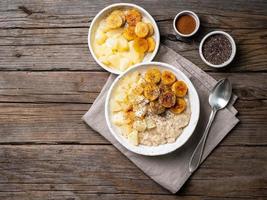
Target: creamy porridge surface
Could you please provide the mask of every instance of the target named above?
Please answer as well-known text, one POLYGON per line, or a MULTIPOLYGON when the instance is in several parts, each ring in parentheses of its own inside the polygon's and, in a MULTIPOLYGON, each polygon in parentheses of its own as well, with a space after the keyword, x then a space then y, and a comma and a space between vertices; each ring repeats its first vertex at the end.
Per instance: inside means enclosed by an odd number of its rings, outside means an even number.
POLYGON ((188 124, 190 120, 191 112, 189 103, 186 105, 188 105, 186 109, 182 114, 176 115, 168 111, 166 113, 164 116, 155 115, 151 115, 146 117, 147 119, 151 118, 157 124, 156 128, 144 131, 139 133, 140 144, 146 145, 149 146, 157 146, 161 144, 172 143, 176 141, 177 137, 181 134, 183 130, 188 124))

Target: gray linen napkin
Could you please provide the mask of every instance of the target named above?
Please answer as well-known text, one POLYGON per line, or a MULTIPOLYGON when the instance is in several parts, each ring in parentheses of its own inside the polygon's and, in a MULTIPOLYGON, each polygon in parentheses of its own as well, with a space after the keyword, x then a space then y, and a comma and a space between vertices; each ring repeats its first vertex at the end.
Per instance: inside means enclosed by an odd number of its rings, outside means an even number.
MULTIPOLYGON (((192 63, 169 48, 163 45, 161 45, 160 49, 155 59, 156 61, 168 63, 176 67, 185 73, 193 83, 199 95, 200 101, 200 116, 198 124, 195 131, 187 143, 177 150, 172 153, 165 155, 152 157, 139 155, 129 151, 119 144, 109 131, 106 122, 105 124, 104 105, 107 93, 111 84, 117 76, 111 74, 101 92, 89 110, 82 118, 88 125, 107 139, 146 174, 159 184, 173 193, 177 192, 191 175, 188 167, 190 158, 195 148, 203 133, 208 120, 211 109, 208 102, 208 96, 211 89, 216 83, 216 80, 211 77, 192 63)), ((227 108, 219 111, 211 128, 205 147, 202 162, 239 121, 236 117, 237 112, 233 105, 237 97, 234 94, 233 97, 227 108)))

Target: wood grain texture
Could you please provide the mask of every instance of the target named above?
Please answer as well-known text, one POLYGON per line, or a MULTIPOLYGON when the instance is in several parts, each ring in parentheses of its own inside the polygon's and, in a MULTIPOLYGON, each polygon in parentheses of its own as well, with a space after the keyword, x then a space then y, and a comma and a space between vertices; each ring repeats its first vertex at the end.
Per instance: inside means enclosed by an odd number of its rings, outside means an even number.
MULTIPOLYGON (((202 199, 209 200, 229 200, 229 197, 202 196, 196 195, 197 196, 181 195, 171 195, 163 194, 165 195, 142 194, 102 194, 100 193, 96 194, 92 194, 84 192, 81 193, 73 191, 32 191, 25 192, 8 192, 0 193, 1 200, 14 200, 12 199, 28 200, 29 198, 36 199, 49 200, 53 199, 60 200, 77 200, 75 199, 82 200, 93 200, 97 199, 104 200, 126 200, 124 199, 131 200, 163 200, 161 199, 168 200, 204 200, 202 199)), ((247 197, 243 198, 235 197, 231 197, 231 200, 265 200, 265 197, 247 197)))
POLYGON ((88 46, 84 44, 78 45, 77 43, 72 45, 49 45, 27 46, 10 46, 0 47, 0 60, 1 58, 0 66, 0 70, 6 70, 10 71, 21 70, 28 71, 35 70, 33 71, 62 70, 60 71, 69 70, 75 71, 78 70, 103 71, 101 67, 95 62, 89 52, 88 46))
MULTIPOLYGON (((0 24, 2 28, 23 28, 64 27, 72 27, 76 28, 81 27, 87 27, 88 24, 99 11, 112 3, 121 2, 117 0, 113 1, 108 0, 98 1, 89 1, 78 0, 74 3, 69 0, 62 0, 59 2, 46 0, 41 2, 32 0, 32 1, 13 0, 11 4, 9 1, 0 1, 1 22, 0 24)), ((219 26, 229 28, 266 28, 265 19, 266 21, 266 3, 263 1, 247 1, 237 0, 235 1, 227 0, 223 2, 210 0, 206 0, 205 2, 198 3, 185 0, 169 0, 165 2, 150 0, 143 1, 137 0, 131 1, 127 0, 123 2, 135 3, 143 7, 159 20, 163 20, 172 19, 178 12, 189 8, 203 15, 203 24, 207 23, 214 28, 219 26)))
POLYGON ((97 72, 91 72, 87 73, 83 72, 49 72, 0 72, 0 101, 9 102, 68 102, 77 103, 92 103, 101 90, 107 79, 109 75, 107 72, 103 73, 97 72))
MULTIPOLYGON (((73 195, 106 193, 111 194, 122 194, 126 193, 135 194, 168 194, 168 191, 162 188, 146 176, 112 146, 86 145, 77 145, 73 146, 69 145, 13 146, 1 146, 0 152, 1 160, 0 182, 1 194, 12 192, 16 193, 21 191, 34 192, 42 191, 61 192, 69 191, 73 195)), ((228 197, 253 198, 262 197, 267 194, 265 192, 267 167, 263 165, 267 158, 265 154, 260 153, 267 147, 221 147, 216 150, 190 179, 178 194, 182 196, 188 194, 192 196, 228 197), (234 159, 236 164, 231 163, 234 159)))
MULTIPOLYGON (((86 193, 84 190, 82 193, 73 191, 32 191, 25 192, 8 192, 0 193, 1 200, 14 200, 12 199, 28 200, 29 198, 36 199, 49 200, 53 199, 60 200, 77 200, 75 199, 82 200, 93 200, 97 199, 104 200, 126 200, 124 199, 131 200, 163 200, 161 199, 168 200, 204 200, 202 199, 209 200, 229 200, 229 197, 202 196, 198 195, 194 196, 184 195, 171 195, 163 194, 165 195, 142 194, 101 194, 103 193, 94 194, 86 193)), ((231 200, 241 200, 239 199, 246 200, 265 200, 265 197, 249 197, 243 198, 235 197, 231 197, 231 200)))

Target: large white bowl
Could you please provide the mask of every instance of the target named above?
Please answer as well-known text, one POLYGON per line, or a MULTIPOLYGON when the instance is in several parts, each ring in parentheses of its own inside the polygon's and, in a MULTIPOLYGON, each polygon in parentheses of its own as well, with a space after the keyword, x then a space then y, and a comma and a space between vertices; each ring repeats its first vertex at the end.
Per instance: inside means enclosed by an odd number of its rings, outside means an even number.
POLYGON ((110 72, 116 74, 121 74, 122 72, 118 70, 114 69, 111 68, 100 62, 98 58, 96 56, 93 50, 92 43, 96 29, 98 26, 100 21, 108 15, 112 10, 119 9, 127 9, 132 8, 137 9, 140 13, 141 11, 142 16, 148 19, 153 26, 154 30, 154 34, 153 36, 155 40, 156 45, 154 51, 151 53, 147 53, 145 57, 144 58, 143 62, 148 62, 152 61, 156 54, 158 50, 160 42, 160 35, 158 27, 153 17, 143 8, 137 5, 128 3, 117 3, 106 7, 97 14, 94 18, 90 26, 88 34, 88 44, 90 52, 94 59, 101 67, 110 72))
POLYGON ((199 118, 200 108, 199 98, 196 89, 192 83, 186 75, 176 68, 168 64, 157 62, 152 62, 148 63, 142 63, 135 66, 129 69, 119 76, 116 79, 111 86, 107 95, 105 106, 105 115, 106 121, 108 125, 109 130, 119 143, 129 150, 136 153, 149 156, 153 156, 166 154, 171 152, 177 149, 183 145, 190 137, 194 131, 196 127, 199 118), (169 70, 173 72, 179 80, 183 80, 187 84, 188 88, 188 92, 191 109, 191 116, 190 121, 188 125, 174 143, 165 144, 157 146, 146 146, 142 145, 136 146, 132 145, 127 139, 120 134, 118 128, 114 125, 113 125, 111 121, 110 100, 113 94, 114 89, 119 85, 119 80, 123 77, 135 71, 139 71, 141 72, 146 70, 151 67, 155 67, 155 66, 161 70, 169 70))

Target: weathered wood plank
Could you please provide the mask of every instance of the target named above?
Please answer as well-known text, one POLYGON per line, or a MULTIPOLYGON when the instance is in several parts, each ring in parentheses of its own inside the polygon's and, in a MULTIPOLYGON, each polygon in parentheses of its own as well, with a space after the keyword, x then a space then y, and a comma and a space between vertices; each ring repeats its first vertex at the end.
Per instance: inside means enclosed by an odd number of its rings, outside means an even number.
MULTIPOLYGON (((104 85, 109 74, 106 72, 0 72, 0 102, 31 102, 35 103, 46 102, 55 102, 78 103, 92 103, 104 85)), ((217 79, 228 77, 233 84, 234 92, 238 95, 239 99, 247 100, 260 99, 267 99, 267 84, 266 73, 211 73, 209 74, 217 79)))
MULTIPOLYGON (((88 193, 85 191, 81 192, 71 191, 24 191, 20 192, 0 192, 0 196, 1 200, 12 200, 16 199, 23 200, 33 199, 52 200, 50 199, 63 200, 89 200, 93 199, 94 200, 98 199, 103 200, 115 200, 113 199, 120 200, 160 200, 164 199, 165 200, 203 200, 203 198, 206 200, 229 200, 229 197, 200 196, 182 195, 171 195, 165 194, 161 195, 145 194, 104 194, 106 193, 92 194, 88 193)), ((243 198, 235 197, 231 197, 231 200, 265 200, 264 197, 247 197, 243 198)))
MULTIPOLYGON (((81 119, 84 113, 90 108, 90 104, 34 104, 0 103, 0 143, 3 144, 15 143, 16 144, 35 143, 54 144, 52 143, 63 144, 69 143, 74 144, 110 144, 105 139, 86 125, 81 119)), ((235 129, 226 138, 221 145, 267 145, 267 137, 266 133, 267 125, 267 100, 239 100, 236 105, 239 112, 238 116, 241 121, 235 129)))
POLYGON ((108 142, 102 138, 102 137, 87 126, 81 119, 83 115, 90 107, 90 105, 84 104, 0 104, 1 109, 0 110, 0 127, 1 137, 0 141, 4 143, 23 143, 27 142, 42 143, 62 143, 60 142, 69 143, 89 143, 87 144, 101 143, 105 144, 108 142))
MULTIPOLYGON (((13 192, 36 192, 40 191, 63 192, 68 191, 75 195, 90 194, 96 194, 100 192, 115 194, 131 193, 138 194, 168 194, 168 191, 162 188, 146 176, 112 146, 86 145, 53 145, 11 146, 2 145, 0 148, 0 182, 1 194, 13 192)), ((267 169, 264 163, 267 158, 262 152, 266 151, 266 147, 219 147, 214 152, 191 178, 178 194, 181 195, 193 196, 239 197, 247 198, 258 197, 266 197, 266 175, 267 169)))
POLYGON ((12 101, 17 102, 65 102, 88 103, 92 103, 101 90, 107 79, 109 74, 100 72, 33 72, 0 72, 0 101, 8 102, 12 101))
MULTIPOLYGON (((93 199, 94 200, 98 199, 103 200, 115 200, 113 199, 120 200, 160 200, 164 199, 165 200, 203 200, 203 198, 206 200, 229 200, 229 197, 200 196, 182 195, 169 195, 165 194, 163 195, 143 194, 105 194, 101 193, 97 194, 89 194, 85 192, 81 193, 74 191, 35 191, 31 192, 30 190, 25 192, 8 192, 0 193, 1 200, 12 200, 17 199, 24 200, 33 199, 52 200, 50 199, 63 200, 89 200, 93 199)), ((247 197, 243 198, 235 197, 231 197, 231 200, 265 200, 265 197, 247 197)))
POLYGON ((84 44, 80 45, 75 44, 71 45, 50 45, 46 46, 42 45, 34 46, 16 46, 0 47, 0 70, 28 70, 26 71, 35 70, 93 70, 104 71, 93 59, 90 53, 87 45, 84 44))
MULTIPOLYGON (((119 1, 111 1, 107 0, 101 1, 84 1, 80 0, 72 2, 65 0, 59 2, 44 0, 46 1, 26 1, 14 0, 11 5, 8 1, 0 1, 0 28, 32 28, 55 27, 75 27, 88 26, 88 21, 90 22, 93 18, 100 10, 109 5, 119 1)), ((209 0, 202 2, 200 7, 198 3, 193 3, 186 0, 181 0, 179 1, 173 0, 166 2, 152 0, 142 1, 134 1, 124 1, 138 4, 146 9, 157 19, 162 21, 173 18, 180 10, 190 9, 193 10, 201 15, 202 23, 209 26, 229 28, 266 28, 265 19, 266 21, 266 3, 263 1, 245 1, 239 0, 234 2, 229 0, 221 2, 209 0)))

